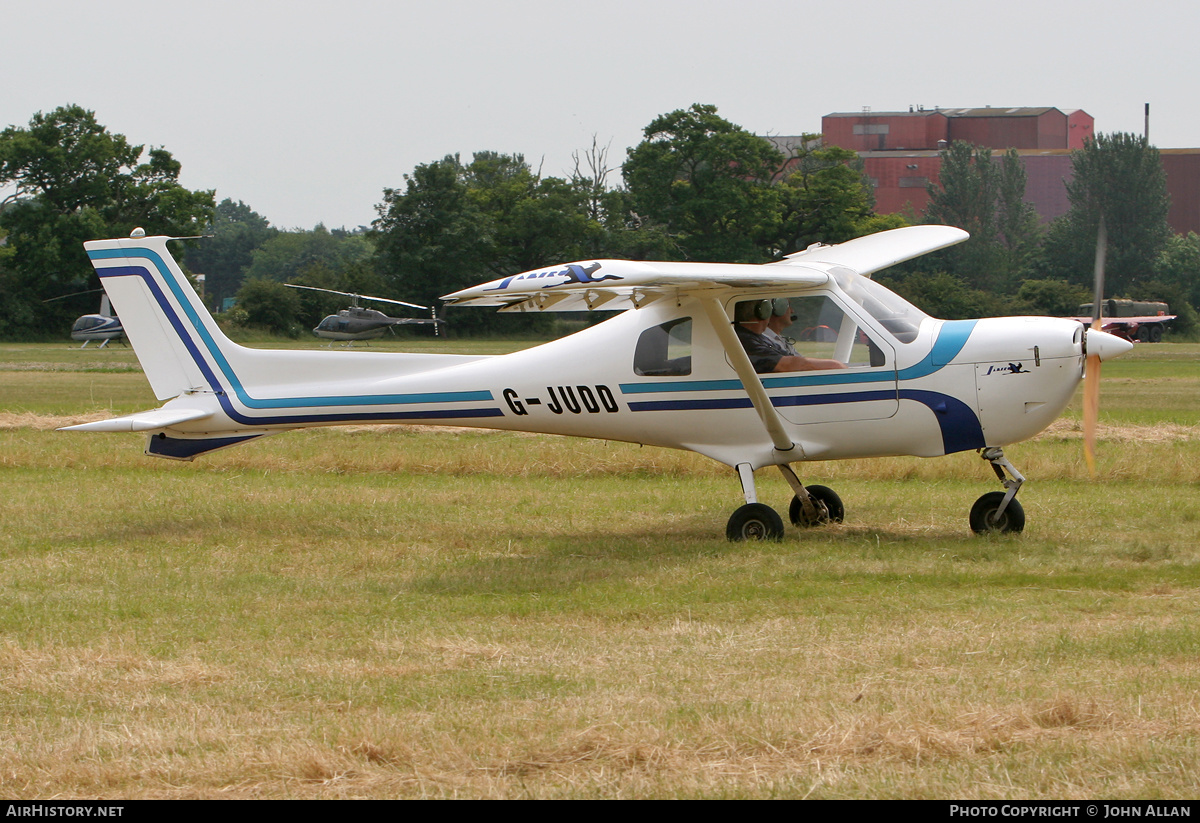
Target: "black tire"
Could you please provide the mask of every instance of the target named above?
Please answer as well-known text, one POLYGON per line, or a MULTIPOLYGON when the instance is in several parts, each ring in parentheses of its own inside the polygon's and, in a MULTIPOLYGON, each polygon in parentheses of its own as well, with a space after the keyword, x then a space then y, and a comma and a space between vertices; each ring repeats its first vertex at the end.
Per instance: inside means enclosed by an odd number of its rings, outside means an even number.
POLYGON ((1138 328, 1136 336, 1139 341, 1144 342, 1152 342, 1152 327, 1148 325, 1143 325, 1138 328))
POLYGON ((785 532, 782 519, 775 510, 764 504, 754 503, 742 506, 733 513, 727 524, 727 538, 732 541, 757 540, 780 540, 785 532))
POLYGON ((1163 329, 1162 325, 1157 323, 1150 326, 1149 337, 1149 342, 1154 343, 1159 343, 1162 341, 1163 333, 1163 329))
POLYGON ((818 504, 818 511, 824 504, 825 512, 816 519, 811 521, 805 518, 802 504, 799 498, 794 496, 789 507, 789 518, 793 524, 802 527, 809 527, 816 526, 831 522, 841 523, 844 518, 844 506, 839 496, 830 488, 820 485, 810 485, 805 487, 818 504))
POLYGON ((1002 492, 991 492, 981 496, 972 507, 969 520, 971 528, 976 534, 997 533, 1018 533, 1023 530, 1025 523, 1025 514, 1018 500, 1012 499, 998 520, 995 515, 1006 493, 1002 492))

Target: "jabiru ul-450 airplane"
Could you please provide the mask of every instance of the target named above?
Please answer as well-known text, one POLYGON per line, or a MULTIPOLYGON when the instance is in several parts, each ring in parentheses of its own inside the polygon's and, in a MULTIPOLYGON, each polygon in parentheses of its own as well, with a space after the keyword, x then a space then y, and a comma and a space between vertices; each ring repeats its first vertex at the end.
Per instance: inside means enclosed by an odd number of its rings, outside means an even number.
POLYGON ((781 515, 756 497, 755 470, 775 465, 793 490, 788 517, 799 527, 843 519, 843 503, 828 487, 803 484, 793 466, 809 461, 904 455, 930 457, 976 449, 991 465, 1004 488, 979 497, 968 518, 975 532, 1021 531, 1025 517, 1015 495, 1025 479, 1004 455, 1003 447, 1037 435, 1062 413, 1087 369, 1130 349, 1131 343, 1073 320, 1031 316, 951 321, 934 319, 870 278, 886 267, 967 240, 967 233, 951 226, 916 226, 877 233, 836 245, 818 245, 766 265, 595 260, 552 266, 492 281, 442 298, 450 305, 495 307, 502 311, 619 310, 615 317, 567 337, 505 356, 251 349, 231 342, 218 327, 166 246, 172 238, 143 236, 87 242, 85 248, 124 324, 126 335, 162 408, 67 428, 71 430, 145 433, 148 455, 186 460, 266 435, 310 427, 368 422, 469 426, 615 440, 695 451, 734 468, 745 501, 728 520, 726 534, 732 540, 780 538, 785 531, 781 515), (768 372, 751 360, 738 325, 753 329, 782 301, 793 318, 797 362, 821 355, 822 369, 768 372))

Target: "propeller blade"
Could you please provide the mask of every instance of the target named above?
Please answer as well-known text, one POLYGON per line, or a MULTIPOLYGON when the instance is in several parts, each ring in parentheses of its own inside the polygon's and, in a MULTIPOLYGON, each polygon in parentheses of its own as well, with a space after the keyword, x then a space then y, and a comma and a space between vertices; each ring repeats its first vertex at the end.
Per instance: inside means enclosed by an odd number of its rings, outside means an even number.
POLYGON ((1089 348, 1085 369, 1083 407, 1084 450, 1090 476, 1096 478, 1095 448, 1099 409, 1099 384, 1101 367, 1100 344, 1090 348, 1085 345, 1089 342, 1100 343, 1092 333, 1103 333, 1101 320, 1104 289, 1104 274, 1107 244, 1106 227, 1103 213, 1101 213, 1097 230, 1094 276, 1093 321, 1090 328, 1084 334, 1085 348, 1089 348), (1094 336, 1090 342, 1088 336, 1094 336))
POLYGON ((1090 476, 1094 479, 1096 475, 1095 452, 1096 434, 1098 421, 1099 403, 1099 381, 1101 365, 1100 357, 1095 354, 1089 354, 1086 359, 1083 402, 1084 453, 1090 476))
POLYGON ((1100 324, 1104 294, 1104 285, 1107 244, 1107 236, 1105 218, 1101 213, 1098 225, 1094 270, 1094 293, 1092 319, 1092 328, 1100 328, 1100 324))

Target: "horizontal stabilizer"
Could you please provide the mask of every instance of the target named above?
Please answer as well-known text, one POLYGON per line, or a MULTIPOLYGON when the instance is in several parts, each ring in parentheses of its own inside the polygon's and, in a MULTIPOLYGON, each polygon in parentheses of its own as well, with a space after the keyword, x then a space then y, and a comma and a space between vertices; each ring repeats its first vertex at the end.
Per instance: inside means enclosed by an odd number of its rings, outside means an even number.
POLYGON ((179 424, 203 419, 212 415, 211 411, 184 409, 157 409, 94 422, 65 427, 59 430, 68 431, 118 432, 143 432, 163 429, 179 424))

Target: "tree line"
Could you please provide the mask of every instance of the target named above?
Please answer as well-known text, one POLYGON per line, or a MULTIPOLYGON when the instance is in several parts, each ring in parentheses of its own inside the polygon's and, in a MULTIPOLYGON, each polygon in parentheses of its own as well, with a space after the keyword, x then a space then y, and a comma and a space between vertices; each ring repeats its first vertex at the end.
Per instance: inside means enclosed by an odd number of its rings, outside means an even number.
MULTIPOLYGON (((854 152, 822 145, 818 135, 807 134, 786 143, 754 135, 720 116, 715 106, 698 104, 656 117, 617 167, 598 140, 574 155, 574 169, 564 177, 546 176, 520 155, 478 151, 468 160, 454 154, 418 166, 397 186, 384 188, 371 227, 281 231, 242 201, 215 201, 215 191, 189 191, 178 183, 180 164, 164 149, 132 145, 79 106, 65 106, 0 134, 0 220, 0 338, 57 337, 77 315, 95 310, 96 295, 42 301, 99 287, 81 247, 85 239, 126 235, 137 225, 152 234, 211 237, 188 243, 182 259, 188 271, 205 274, 204 296, 217 310, 236 297, 226 321, 295 335, 345 304, 343 298, 287 289, 286 282, 436 305, 439 296, 477 283, 568 260, 611 258, 765 263, 819 242, 831 244, 915 222, 948 223, 971 231, 970 242, 887 273, 888 283, 934 315, 949 318, 1023 312, 1067 314, 1089 296, 1095 228, 1102 213, 1109 228, 1110 295, 1166 300, 1190 322, 1199 299, 1200 237, 1174 235, 1166 225, 1167 194, 1158 153, 1142 137, 1102 134, 1075 155, 1070 212, 1044 229, 1024 197, 1025 172, 1015 151, 994 158, 989 150, 958 142, 943 151, 941 173, 924 214, 877 215, 871 186, 854 152)), ((457 333, 510 332, 539 327, 548 318, 462 309, 447 317, 457 333)))

